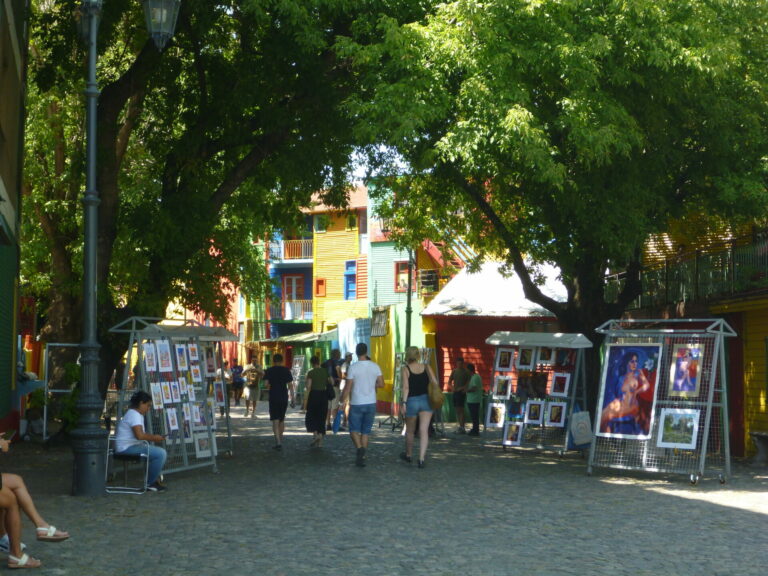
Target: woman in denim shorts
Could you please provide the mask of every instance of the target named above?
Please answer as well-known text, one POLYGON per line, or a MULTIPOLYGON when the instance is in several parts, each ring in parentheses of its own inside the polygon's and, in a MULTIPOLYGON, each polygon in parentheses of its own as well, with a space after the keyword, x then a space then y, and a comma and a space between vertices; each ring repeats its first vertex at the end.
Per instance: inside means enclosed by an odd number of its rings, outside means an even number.
POLYGON ((427 365, 420 362, 420 350, 416 347, 412 346, 407 348, 405 353, 406 363, 401 370, 401 381, 402 385, 401 400, 405 410, 406 432, 406 450, 400 454, 400 458, 408 463, 412 462, 412 456, 417 416, 419 421, 419 436, 420 446, 418 464, 418 468, 424 468, 428 442, 428 434, 432 411, 428 399, 428 387, 431 383, 436 385, 437 381, 431 368, 427 365))

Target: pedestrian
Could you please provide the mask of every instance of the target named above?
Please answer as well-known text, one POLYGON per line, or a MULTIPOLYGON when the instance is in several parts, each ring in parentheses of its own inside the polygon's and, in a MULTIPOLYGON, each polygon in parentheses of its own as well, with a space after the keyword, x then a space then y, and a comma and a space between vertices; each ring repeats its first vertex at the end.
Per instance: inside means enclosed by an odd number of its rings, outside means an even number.
POLYGON ((331 430, 331 423, 338 408, 340 397, 341 369, 343 362, 341 359, 341 353, 339 349, 333 349, 330 357, 323 365, 332 381, 335 393, 334 399, 327 400, 326 429, 331 430))
POLYGON ((164 448, 151 444, 155 442, 164 442, 163 435, 146 433, 144 424, 145 418, 152 405, 152 398, 149 393, 140 390, 133 393, 129 402, 129 408, 118 423, 115 436, 115 454, 147 454, 148 459, 147 490, 155 492, 161 492, 166 490, 165 485, 160 482, 160 475, 168 455, 164 448), (145 445, 144 442, 150 443, 145 445))
POLYGON ((237 363, 231 368, 231 378, 234 402, 236 407, 240 406, 240 401, 243 395, 245 384, 244 370, 243 366, 237 363))
POLYGON ((376 410, 376 389, 384 386, 382 374, 380 367, 368 358, 368 349, 366 343, 358 343, 356 347, 356 354, 359 360, 351 366, 347 374, 346 383, 342 400, 342 408, 348 402, 350 406, 348 420, 350 435, 356 449, 356 466, 363 468, 366 464, 366 454, 369 438, 375 418, 376 410))
POLYGON ((312 356, 310 360, 311 368, 307 374, 305 383, 306 409, 305 423, 307 431, 313 433, 313 440, 310 447, 321 447, 326 431, 325 420, 328 402, 328 384, 333 385, 333 381, 326 369, 320 367, 320 362, 318 356, 312 356))
POLYGON ((224 360, 221 368, 216 370, 216 380, 217 380, 223 383, 224 391, 224 398, 220 408, 220 415, 225 417, 226 408, 228 404, 229 394, 231 386, 231 373, 229 369, 229 361, 224 360))
POLYGON ((245 398, 245 416, 247 417, 250 409, 251 418, 255 418, 257 405, 259 400, 260 391, 259 384, 264 375, 264 372, 259 365, 254 365, 252 362, 245 366, 244 374, 246 379, 246 389, 244 394, 245 398))
POLYGON ((468 434, 472 436, 479 436, 479 422, 480 404, 482 400, 483 390, 482 380, 479 374, 476 373, 475 366, 471 363, 467 363, 466 366, 471 375, 468 385, 466 400, 472 422, 472 428, 468 434))
POLYGON ((408 463, 412 462, 412 456, 415 432, 418 418, 419 438, 420 445, 418 464, 418 468, 424 468, 429 436, 429 426, 433 411, 429 403, 428 390, 429 384, 437 385, 437 381, 433 372, 430 367, 420 361, 420 351, 416 346, 411 346, 406 349, 405 354, 406 365, 401 368, 401 401, 405 408, 406 432, 406 445, 405 450, 399 457, 408 463))
POLYGON ((282 450, 282 444, 285 426, 285 417, 290 397, 292 403, 295 395, 292 372, 283 365, 283 354, 276 353, 273 357, 273 365, 265 371, 263 379, 269 387, 269 414, 276 443, 272 448, 278 451, 282 450))
POLYGON ((465 424, 465 413, 466 395, 470 374, 464 365, 464 359, 460 357, 455 360, 455 367, 449 378, 449 382, 452 386, 453 396, 453 403, 456 415, 458 426, 456 432, 460 434, 466 433, 465 424))
MULTIPOLYGON (((37 541, 58 542, 69 539, 69 534, 47 523, 38 512, 22 477, 16 474, 2 473, 0 477, 0 551, 8 554, 8 568, 34 568, 39 567, 43 564, 38 559, 30 557, 24 550, 26 546, 21 543, 21 511, 35 524, 37 541)), ((0 451, 7 452, 11 443, 6 438, 0 438, 0 451)))
MULTIPOLYGON (((353 355, 351 352, 347 352, 344 357, 344 360, 341 367, 341 373, 342 377, 339 388, 340 392, 338 397, 340 401, 343 394, 343 391, 346 385, 346 379, 349 369, 353 362, 353 355)), ((343 408, 339 405, 337 409, 342 411, 341 424, 338 430, 346 432, 348 423, 348 415, 349 407, 348 405, 343 408)))

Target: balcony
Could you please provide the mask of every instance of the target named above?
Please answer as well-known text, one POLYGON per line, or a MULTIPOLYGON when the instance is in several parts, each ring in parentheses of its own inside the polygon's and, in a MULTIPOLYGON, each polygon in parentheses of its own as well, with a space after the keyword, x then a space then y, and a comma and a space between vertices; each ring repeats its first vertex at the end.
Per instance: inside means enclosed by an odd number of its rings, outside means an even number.
POLYGON ((269 307, 270 319, 273 320, 296 321, 306 321, 311 322, 313 318, 313 313, 312 300, 282 300, 284 301, 271 302, 269 307))
POLYGON ((272 262, 298 260, 311 260, 313 249, 313 239, 300 239, 298 240, 285 240, 277 242, 271 242, 269 245, 269 257, 272 262))
MULTIPOLYGON (((630 309, 656 307, 683 302, 705 302, 759 293, 768 292, 768 232, 763 232, 736 239, 727 243, 665 259, 661 266, 647 269, 641 273, 642 293, 629 307, 630 309)), ((605 293, 607 301, 615 301, 624 284, 625 273, 609 276, 606 280, 605 293)))

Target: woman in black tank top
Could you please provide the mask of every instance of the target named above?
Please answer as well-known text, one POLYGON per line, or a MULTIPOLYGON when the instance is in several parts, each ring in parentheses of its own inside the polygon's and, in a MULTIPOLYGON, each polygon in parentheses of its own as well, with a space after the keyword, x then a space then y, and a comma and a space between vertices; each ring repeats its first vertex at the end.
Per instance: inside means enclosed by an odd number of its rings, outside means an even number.
POLYGON ((418 348, 412 346, 406 349, 406 364, 401 370, 401 412, 405 411, 406 435, 406 444, 405 451, 400 454, 400 458, 407 462, 411 463, 417 417, 419 421, 419 457, 418 464, 419 468, 423 468, 428 444, 428 431, 432 413, 428 399, 428 387, 431 382, 438 384, 430 367, 420 362, 420 353, 418 348))

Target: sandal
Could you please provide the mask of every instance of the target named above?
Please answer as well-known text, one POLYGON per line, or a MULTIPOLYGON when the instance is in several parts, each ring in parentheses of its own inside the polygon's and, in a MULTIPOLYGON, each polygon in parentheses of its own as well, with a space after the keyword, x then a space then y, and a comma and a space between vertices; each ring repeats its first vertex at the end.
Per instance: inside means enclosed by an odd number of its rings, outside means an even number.
POLYGON ((57 530, 55 526, 51 525, 46 527, 37 527, 36 529, 38 541, 55 542, 59 542, 69 538, 69 533, 57 530))
POLYGON ((42 565, 41 561, 31 557, 27 554, 23 553, 21 557, 16 557, 12 555, 8 555, 8 568, 13 569, 19 569, 36 568, 42 565))

